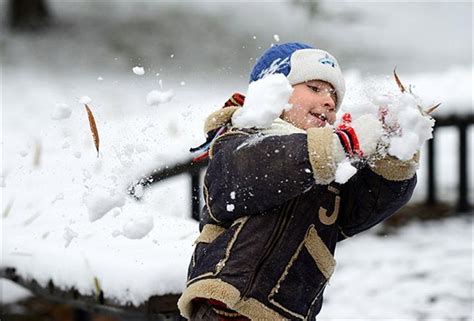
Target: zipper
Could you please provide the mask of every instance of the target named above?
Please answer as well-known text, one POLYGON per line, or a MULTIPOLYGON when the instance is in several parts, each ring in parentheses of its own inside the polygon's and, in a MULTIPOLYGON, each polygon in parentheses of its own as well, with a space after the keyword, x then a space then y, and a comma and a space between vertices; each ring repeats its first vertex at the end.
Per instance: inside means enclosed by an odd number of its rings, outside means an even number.
POLYGON ((265 250, 258 263, 246 287, 242 293, 242 298, 245 298, 254 284, 256 277, 259 273, 264 263, 278 242, 287 227, 289 222, 295 206, 299 197, 290 201, 286 207, 285 206, 284 212, 279 218, 275 226, 275 231, 267 242, 265 250))

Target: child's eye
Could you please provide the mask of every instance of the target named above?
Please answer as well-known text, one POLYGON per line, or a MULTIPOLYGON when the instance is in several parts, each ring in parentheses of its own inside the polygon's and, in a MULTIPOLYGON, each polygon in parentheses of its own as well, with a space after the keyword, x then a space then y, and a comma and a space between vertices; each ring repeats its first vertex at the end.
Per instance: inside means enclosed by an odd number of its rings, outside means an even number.
POLYGON ((316 86, 312 86, 308 85, 309 88, 313 91, 317 93, 320 93, 321 92, 320 88, 316 86))

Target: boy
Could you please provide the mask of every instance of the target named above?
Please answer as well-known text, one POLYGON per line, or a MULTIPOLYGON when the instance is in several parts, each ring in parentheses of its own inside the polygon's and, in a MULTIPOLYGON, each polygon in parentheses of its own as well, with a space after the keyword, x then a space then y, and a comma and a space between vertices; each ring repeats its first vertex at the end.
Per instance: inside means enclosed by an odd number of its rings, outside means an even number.
POLYGON ((344 80, 336 59, 328 53, 300 43, 289 43, 271 47, 266 51, 253 68, 250 81, 256 81, 270 74, 283 73, 294 89, 289 101, 294 106, 285 112, 267 129, 240 129, 232 126, 233 115, 243 104, 244 96, 236 94, 226 103, 226 107, 210 115, 205 123, 205 130, 213 139, 208 153, 210 160, 204 183, 205 206, 200 221, 200 235, 189 267, 187 287, 178 303, 182 316, 194 320, 293 320, 314 319, 321 309, 323 292, 335 266, 334 254, 336 243, 370 228, 393 214, 410 199, 416 183, 417 160, 401 161, 391 157, 382 158, 362 167, 346 184, 339 184, 334 181, 337 162, 347 157, 355 161, 367 159, 376 153, 377 142, 370 131, 381 131, 380 123, 368 120, 351 123, 348 119, 345 126, 335 130, 333 126, 344 95, 344 80))

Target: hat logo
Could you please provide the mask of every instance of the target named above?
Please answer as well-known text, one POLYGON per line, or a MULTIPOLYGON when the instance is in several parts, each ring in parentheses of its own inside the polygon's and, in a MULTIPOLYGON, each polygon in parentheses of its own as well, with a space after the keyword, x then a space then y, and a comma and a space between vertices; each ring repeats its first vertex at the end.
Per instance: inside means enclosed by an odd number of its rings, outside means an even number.
POLYGON ((261 71, 258 76, 258 79, 261 79, 269 75, 274 74, 289 66, 290 60, 289 62, 290 57, 287 57, 283 59, 279 58, 273 61, 269 67, 261 71))
POLYGON ((332 59, 326 54, 324 58, 319 59, 319 62, 322 64, 324 64, 332 66, 334 68, 336 65, 335 61, 332 59))

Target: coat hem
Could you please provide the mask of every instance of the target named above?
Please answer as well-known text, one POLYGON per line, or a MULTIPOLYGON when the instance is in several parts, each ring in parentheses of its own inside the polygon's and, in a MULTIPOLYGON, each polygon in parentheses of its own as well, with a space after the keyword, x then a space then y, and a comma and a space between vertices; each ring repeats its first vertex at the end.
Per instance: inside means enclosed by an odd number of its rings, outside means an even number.
POLYGON ((239 290, 234 286, 220 279, 217 278, 213 279, 206 279, 197 281, 189 286, 183 293, 178 302, 178 307, 182 316, 188 319, 190 318, 193 311, 192 301, 197 298, 213 299, 218 300, 226 304, 228 308, 233 310, 253 320, 287 320, 287 319, 275 311, 269 308, 259 301, 253 298, 249 298, 243 299, 239 290))

